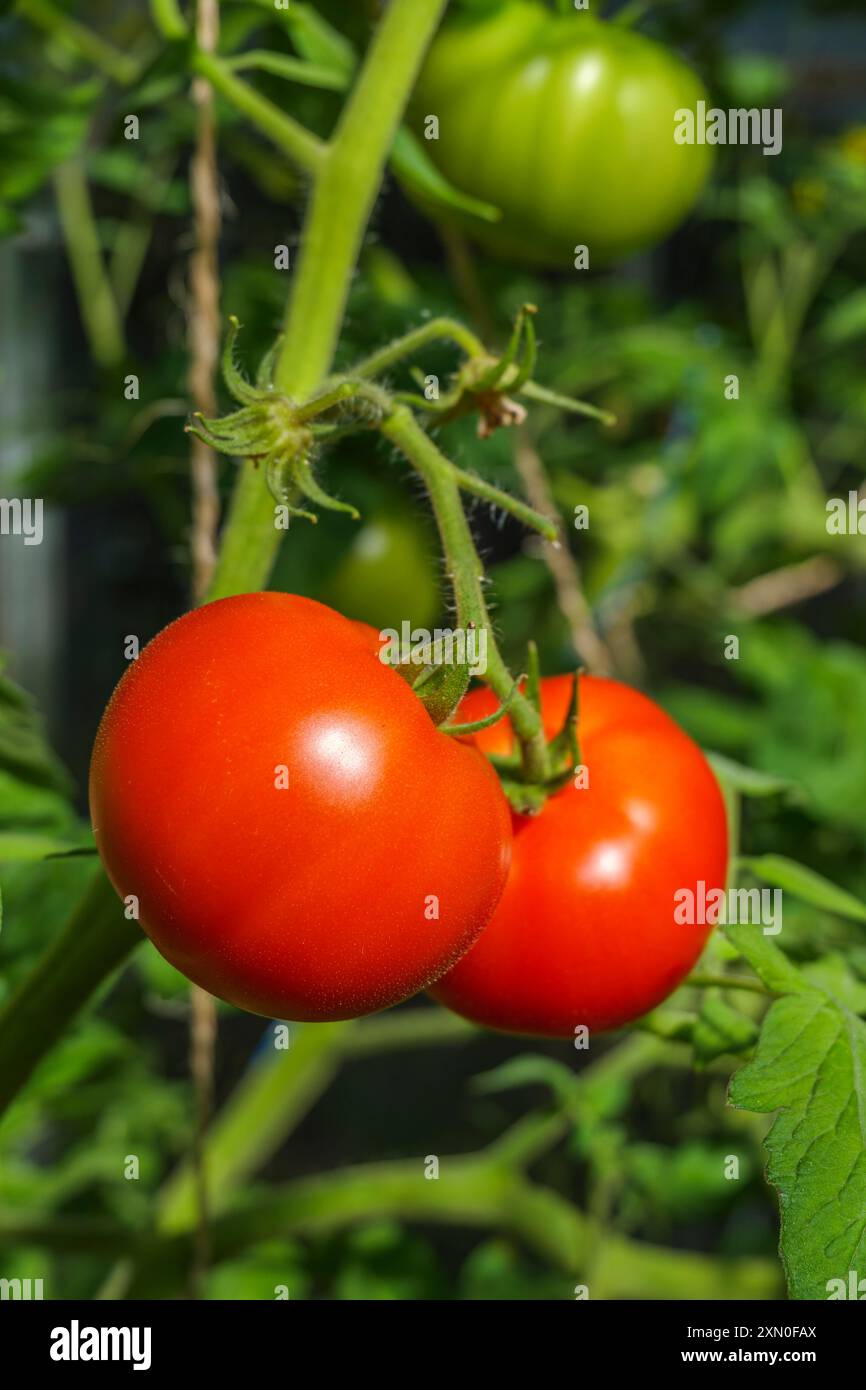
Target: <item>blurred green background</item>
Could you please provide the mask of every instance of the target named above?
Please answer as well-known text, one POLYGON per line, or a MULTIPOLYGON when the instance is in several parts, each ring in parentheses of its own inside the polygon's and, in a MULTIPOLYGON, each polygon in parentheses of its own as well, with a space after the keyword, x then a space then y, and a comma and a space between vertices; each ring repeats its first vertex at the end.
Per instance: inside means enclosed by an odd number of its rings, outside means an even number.
MULTIPOLYGON (((778 159, 751 148, 725 147, 697 212, 657 250, 601 273, 537 276, 474 253, 420 214, 389 177, 364 248, 339 357, 343 363, 437 312, 458 314, 500 344, 519 305, 537 304, 541 381, 614 412, 611 429, 535 407, 530 434, 567 527, 576 505, 590 505, 591 526, 570 536, 587 597, 620 677, 651 691, 706 748, 779 779, 781 791, 745 800, 742 840, 750 854, 783 853, 866 895, 866 679, 864 538, 828 536, 824 501, 861 488, 866 437, 866 20, 860 0, 686 0, 654 7, 643 26, 699 68, 717 105, 782 106, 786 141, 778 159), (724 659, 724 637, 740 634, 740 659, 724 659), (741 399, 727 401, 722 383, 737 373, 741 399)), ((762 1179, 764 1119, 725 1108, 733 1051, 639 1035, 595 1041, 590 1055, 448 1025, 423 999, 338 1037, 300 1028, 274 1099, 249 1093, 259 1049, 272 1054, 264 1021, 220 1006, 216 1100, 233 1096, 261 1144, 225 1186, 225 1209, 249 1213, 249 1239, 219 1238, 201 1289, 205 1296, 267 1298, 282 1284, 297 1298, 573 1298, 564 1232, 579 1209, 580 1277, 598 1297, 779 1297, 776 1200, 762 1179), (448 1155, 478 1154, 515 1124, 542 1124, 559 1116, 563 1141, 530 1154, 533 1177, 552 1203, 522 1210, 497 1195, 495 1164, 459 1172, 468 1196, 448 1209, 448 1155), (309 1178, 296 1200, 313 1216, 268 1223, 268 1196, 309 1178), (411 1185, 428 1154, 440 1156, 443 1177, 411 1185), (741 1181, 724 1179, 726 1154, 740 1157, 741 1181), (348 1165, 399 1165, 347 1176, 348 1165)), ((24 974, 93 870, 84 859, 41 860, 46 844, 83 841, 89 749, 102 707, 122 670, 125 635, 147 640, 190 602, 185 310, 192 110, 173 64, 155 64, 135 101, 142 137, 132 148, 119 133, 129 97, 104 88, 72 54, 8 7, 0 19, 0 421, 3 494, 44 497, 48 511, 42 547, 0 546, 0 636, 10 680, 0 690, 0 880, 4 894, 0 1000, 24 974), (86 336, 58 204, 56 167, 76 157, 124 315, 124 342, 116 352, 86 336), (140 400, 123 399, 126 374, 139 376, 140 400)), ((45 1278, 46 1296, 90 1298, 108 1290, 171 1297, 184 1287, 183 1266, 133 1259, 118 1232, 149 1230, 165 1179, 190 1150, 189 987, 146 945, 45 1063, 0 1125, 0 1276, 45 1278), (140 1157, 140 1179, 122 1178, 125 1155, 140 1157)), ((434 533, 415 481, 373 438, 338 444, 326 465, 327 488, 362 511, 362 523, 325 513, 316 528, 293 523, 271 586, 315 596, 380 627, 447 616, 434 533)), ((278 330, 288 285, 273 267, 273 246, 297 242, 304 192, 281 158, 221 107, 222 313, 241 317, 240 355, 251 370, 278 330)), ((534 635, 547 671, 572 669, 577 658, 567 590, 520 528, 477 504, 472 517, 492 578, 497 626, 515 669, 534 635)), ((804 963, 841 953, 866 981, 862 926, 791 903, 785 949, 804 963)), ((462 465, 518 489, 514 438, 506 431, 480 443, 471 420, 448 427, 447 446, 462 465)), ((145 5, 92 2, 74 12, 132 55, 154 41, 145 5)), ((223 3, 223 44, 289 49, 279 22, 262 5, 223 3)), ((340 97, 291 87, 292 111, 327 131, 340 97)), ((366 35, 367 6, 321 5, 356 42, 366 35)), ((256 75, 261 88, 286 101, 279 79, 256 75)), ((227 498, 237 466, 223 459, 220 484, 227 498)))

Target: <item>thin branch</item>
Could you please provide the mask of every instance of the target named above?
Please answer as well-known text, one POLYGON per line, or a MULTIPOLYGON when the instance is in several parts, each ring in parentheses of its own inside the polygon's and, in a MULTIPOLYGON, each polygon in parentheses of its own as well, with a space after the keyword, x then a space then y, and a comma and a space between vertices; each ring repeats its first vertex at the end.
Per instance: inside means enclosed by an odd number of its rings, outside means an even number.
POLYGON ((179 40, 185 38, 188 33, 188 28, 177 0, 151 0, 151 11, 154 22, 163 37, 171 41, 179 40))
POLYGON ((308 173, 315 174, 321 167, 326 148, 321 140, 300 123, 235 75, 228 63, 214 54, 198 49, 193 57, 193 69, 201 76, 207 78, 217 92, 272 140, 274 144, 286 154, 292 162, 308 173))
POLYGON ((770 997, 773 993, 765 987, 757 978, 729 975, 722 973, 702 972, 698 971, 689 975, 683 983, 687 986, 700 987, 716 987, 750 992, 770 997))
POLYGON ((451 341, 471 357, 485 355, 485 348, 481 340, 458 320, 445 316, 439 316, 412 330, 361 360, 350 372, 350 376, 362 378, 378 376, 433 342, 451 341))
MULTIPOLYGON (((553 579, 560 608, 567 621, 573 645, 580 660, 592 673, 609 675, 614 664, 611 654, 595 628, 591 610, 584 594, 579 565, 566 544, 555 548, 545 547, 543 557, 553 579)), ((534 507, 540 511, 555 515, 556 509, 543 464, 527 430, 523 429, 518 433, 515 451, 515 463, 527 494, 534 507)))
POLYGON ((301 84, 334 91, 345 91, 350 84, 350 75, 344 71, 279 53, 272 53, 266 50, 250 50, 226 60, 226 65, 234 72, 251 69, 263 71, 301 84))
MULTIPOLYGON (((579 567, 567 545, 544 547, 542 555, 553 579, 560 607, 567 621, 576 653, 591 672, 608 675, 614 667, 612 656, 595 628, 590 608, 584 594, 579 567)), ((460 232, 451 228, 439 227, 456 285, 476 323, 490 342, 496 335, 492 316, 468 241, 460 232)), ((544 516, 555 517, 557 513, 543 464, 532 442, 530 432, 521 425, 516 432, 515 463, 531 506, 544 516)), ((548 403, 552 400, 568 409, 576 404, 527 382, 522 393, 537 400, 548 403)), ((586 411, 607 422, 610 417, 592 407, 586 411)))
POLYGON ((54 175, 58 212, 66 245, 80 312, 94 359, 102 368, 115 366, 123 359, 125 348, 123 327, 101 249, 83 162, 79 159, 73 159, 58 167, 54 175))
POLYGON ((505 510, 527 527, 538 532, 545 539, 559 547, 559 531, 553 516, 556 511, 551 499, 547 508, 529 506, 518 498, 511 496, 483 479, 457 466, 452 465, 454 475, 462 490, 489 502, 492 506, 505 510))
POLYGON ((756 578, 730 592, 729 599, 738 610, 750 616, 762 616, 804 601, 831 590, 845 578, 845 570, 829 557, 818 555, 804 561, 786 566, 756 578))
MULTIPOLYGON (((510 696, 515 681, 499 651, 492 628, 482 585, 483 570, 465 514, 453 466, 423 429, 407 407, 397 406, 390 417, 381 424, 382 433, 394 443, 420 475, 428 492, 436 521, 454 594, 458 620, 465 629, 471 626, 487 633, 487 667, 485 679, 502 701, 510 696)), ((517 693, 512 700, 509 716, 520 744, 523 766, 529 781, 545 781, 548 769, 547 747, 539 713, 522 693, 517 693)))

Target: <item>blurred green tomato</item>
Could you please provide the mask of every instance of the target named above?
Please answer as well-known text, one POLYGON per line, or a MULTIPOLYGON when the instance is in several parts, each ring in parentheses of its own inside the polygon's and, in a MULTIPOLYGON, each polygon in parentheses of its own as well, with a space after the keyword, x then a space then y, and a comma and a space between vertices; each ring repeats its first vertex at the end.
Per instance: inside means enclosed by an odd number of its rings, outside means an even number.
POLYGON ((575 247, 587 245, 593 267, 652 245, 672 230, 692 207, 707 177, 712 156, 708 146, 675 143, 676 112, 707 97, 699 78, 673 54, 646 37, 583 12, 557 14, 532 0, 506 0, 490 13, 459 15, 444 26, 431 48, 413 103, 413 126, 423 136, 428 116, 439 119, 439 135, 424 146, 443 174, 461 190, 497 206, 504 214, 499 224, 472 223, 472 236, 495 252, 522 263, 566 270, 575 264, 575 247))
POLYGON ((378 629, 397 627, 406 618, 416 627, 428 628, 436 621, 441 611, 441 595, 437 577, 435 552, 427 529, 412 518, 387 512, 374 513, 361 527, 322 591, 321 599, 352 619, 364 621, 378 629))

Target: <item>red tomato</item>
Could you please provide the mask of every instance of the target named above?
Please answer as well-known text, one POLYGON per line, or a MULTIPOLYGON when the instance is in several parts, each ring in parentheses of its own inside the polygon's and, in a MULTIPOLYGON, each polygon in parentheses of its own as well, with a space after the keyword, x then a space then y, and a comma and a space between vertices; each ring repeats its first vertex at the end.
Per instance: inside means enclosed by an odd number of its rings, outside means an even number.
MULTIPOLYGON (((508 883, 498 908, 475 946, 431 991, 433 997, 476 1023, 505 1031, 555 1037, 572 1036, 580 1024, 599 1031, 615 1028, 648 1012, 676 988, 699 957, 711 924, 679 925, 675 919, 675 891, 706 883, 706 891, 726 886, 727 834, 724 804, 716 780, 698 747, 650 699, 617 682, 583 675, 579 687, 581 756, 589 777, 588 789, 567 788, 553 797, 537 817, 514 816, 514 852, 508 883)), ((548 735, 561 727, 569 698, 570 678, 557 676, 542 682, 542 710, 548 735)), ((495 708, 495 698, 486 689, 471 692, 461 706, 460 720, 480 719, 495 708)), ((510 752, 511 730, 504 720, 474 739, 488 752, 510 752)))
POLYGON ((367 631, 313 600, 280 593, 261 593, 218 601, 187 614, 158 635, 124 675, 105 712, 94 747, 90 784, 92 818, 100 854, 117 892, 138 897, 141 925, 165 957, 200 986, 243 1008, 277 1018, 320 1020, 351 1017, 390 1006, 425 987, 459 958, 479 933, 501 894, 510 858, 509 811, 494 774, 480 752, 439 732, 407 684, 377 659, 367 631))

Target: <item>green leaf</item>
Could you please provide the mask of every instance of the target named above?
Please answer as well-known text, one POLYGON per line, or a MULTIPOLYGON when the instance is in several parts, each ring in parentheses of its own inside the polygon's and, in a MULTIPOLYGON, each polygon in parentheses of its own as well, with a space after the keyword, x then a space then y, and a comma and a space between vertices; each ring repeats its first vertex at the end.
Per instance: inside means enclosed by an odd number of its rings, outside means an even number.
POLYGON ((866 334, 866 287, 861 287, 834 304, 818 326, 818 335, 823 341, 834 346, 840 346, 866 334))
POLYGON ((572 1297, 568 1283, 558 1272, 540 1270, 521 1254, 510 1241, 496 1237, 477 1245, 466 1259, 459 1276, 460 1298, 469 1301, 539 1301, 564 1300, 572 1297))
POLYGON ((207 1273, 205 1285, 206 1297, 210 1300, 257 1300, 272 1301, 278 1297, 277 1290, 284 1286, 288 1289, 289 1298, 294 1301, 305 1296, 309 1285, 309 1277, 303 1269, 302 1252, 294 1242, 275 1239, 251 1247, 238 1257, 224 1262, 207 1273))
MULTIPOLYGON (((730 1202, 733 1184, 726 1175, 730 1154, 726 1146, 714 1146, 702 1140, 689 1140, 672 1147, 645 1142, 630 1143, 623 1152, 623 1161, 629 1181, 650 1204, 652 1212, 681 1220, 703 1215, 730 1202)), ((746 1182, 752 1175, 754 1162, 747 1151, 740 1156, 740 1182, 746 1182)))
POLYGON ((511 1059, 497 1068, 475 1077, 472 1082, 476 1090, 486 1093, 508 1090, 539 1083, 547 1085, 561 1102, 566 1103, 574 1098, 576 1081, 575 1074, 560 1061, 537 1054, 524 1054, 511 1059))
POLYGON ((861 1271, 866 1263, 866 1024, 821 991, 807 987, 776 1002, 765 1017, 755 1058, 732 1077, 729 1101, 738 1108, 759 1113, 779 1110, 765 1141, 768 1157, 767 1177, 779 1192, 781 1219, 780 1251, 793 1299, 827 1299, 832 1280, 848 1281, 849 1270, 861 1271))
MULTIPOLYGON (((762 693, 762 706, 752 734, 742 749, 745 761, 779 775, 788 776, 803 787, 809 812, 828 824, 846 827, 862 840, 866 837, 866 741, 863 737, 863 710, 866 705, 866 654, 852 643, 819 641, 800 625, 780 621, 751 626, 748 644, 744 643, 735 676, 762 693)), ((701 741, 719 747, 719 741, 707 736, 701 741)))
POLYGON ((748 923, 728 924, 725 929, 727 937, 752 967, 767 987, 775 993, 795 993, 807 990, 809 986, 801 973, 763 931, 761 925, 748 923))
MULTIPOLYGON (((70 787, 68 775, 48 747, 40 721, 28 696, 2 673, 5 661, 0 653, 0 771, 30 786, 68 794, 70 787)), ((0 784, 0 824, 8 819, 0 784)), ((10 804, 10 811, 17 809, 10 804)))
MULTIPOLYGON (((332 26, 310 4, 294 3, 282 15, 294 44, 301 56, 311 63, 327 67, 339 69, 348 74, 353 73, 357 65, 357 56, 352 45, 337 29, 332 26)), ((273 11, 273 0, 261 0, 265 6, 273 11)))
POLYGON ((391 161, 395 173, 406 189, 432 208, 448 211, 455 210, 487 222, 498 222, 501 218, 501 210, 457 189, 440 172, 429 157, 423 144, 405 124, 399 129, 392 148, 391 161))
POLYGON ((45 182, 54 168, 77 152, 84 142, 91 109, 99 93, 100 83, 94 82, 72 86, 55 83, 47 84, 1 76, 0 81, 0 203, 15 203, 30 198, 45 182))
POLYGON ((810 983, 832 997, 837 1003, 854 1013, 866 1015, 866 984, 852 973, 845 959, 840 955, 832 954, 803 966, 803 974, 810 983))
POLYGON ((94 846, 70 846, 69 841, 37 831, 17 833, 13 831, 0 831, 0 863, 17 862, 43 859, 47 857, 59 858, 96 854, 94 846))
POLYGON ((796 784, 789 779, 754 769, 721 754, 705 750, 705 755, 718 779, 744 795, 755 797, 764 797, 796 790, 796 784))
POLYGON ((727 1002, 720 991, 708 990, 702 1000, 699 1016, 692 1030, 692 1041, 697 1059, 706 1062, 725 1054, 743 1052, 752 1046, 758 1038, 759 1030, 756 1023, 727 1002))
POLYGON ((815 872, 784 856, 769 854, 757 857, 748 857, 740 860, 740 865, 762 880, 817 908, 861 922, 866 922, 866 906, 852 895, 815 872))

